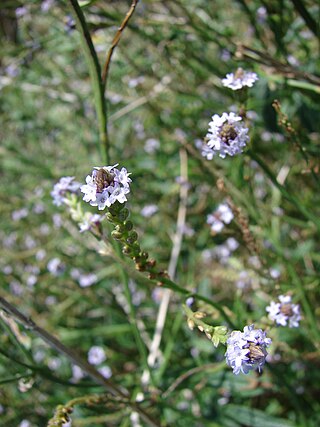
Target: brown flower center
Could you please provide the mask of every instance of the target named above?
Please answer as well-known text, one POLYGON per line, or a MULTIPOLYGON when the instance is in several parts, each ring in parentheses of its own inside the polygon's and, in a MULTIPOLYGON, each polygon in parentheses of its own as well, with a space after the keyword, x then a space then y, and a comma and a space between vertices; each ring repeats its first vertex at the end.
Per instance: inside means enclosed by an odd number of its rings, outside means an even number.
POLYGON ((103 169, 99 169, 96 174, 94 180, 97 187, 97 191, 98 193, 102 193, 104 189, 113 183, 114 178, 114 174, 113 174, 110 172, 106 171, 103 169))
POLYGON ((265 356, 265 354, 262 347, 253 343, 250 343, 249 348, 250 352, 249 350, 248 358, 249 357, 251 362, 254 363, 259 362, 264 360, 265 356))
POLYGON ((237 79, 242 78, 244 74, 244 70, 242 68, 238 68, 235 73, 235 78, 237 79))
POLYGON ((236 130, 232 124, 227 123, 223 125, 220 131, 220 136, 222 140, 225 144, 230 145, 230 142, 234 141, 238 135, 236 130))
POLYGON ((280 310, 280 312, 286 316, 290 317, 291 316, 293 315, 292 305, 290 304, 282 304, 280 310))

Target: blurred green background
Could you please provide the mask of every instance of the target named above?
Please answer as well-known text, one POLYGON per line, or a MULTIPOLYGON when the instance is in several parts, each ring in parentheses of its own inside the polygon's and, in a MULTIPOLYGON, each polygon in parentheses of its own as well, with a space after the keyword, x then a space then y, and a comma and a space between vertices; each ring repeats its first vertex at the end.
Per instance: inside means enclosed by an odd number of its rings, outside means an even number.
MULTIPOLYGON (((166 270, 176 226, 180 186, 180 151, 187 153, 188 171, 187 217, 175 281, 181 286, 206 296, 223 306, 237 328, 253 323, 269 328, 265 307, 279 295, 289 292, 302 307, 303 319, 298 329, 272 328, 269 333, 273 341, 270 358, 262 375, 234 376, 224 362, 224 348, 215 349, 202 333, 189 330, 180 304, 185 302, 178 294, 172 297, 163 337, 161 362, 154 370, 154 383, 149 395, 155 402, 151 412, 166 425, 185 426, 261 427, 316 426, 320 425, 318 393, 319 374, 319 306, 319 223, 311 218, 319 218, 320 46, 319 37, 320 7, 317 1, 260 1, 153 0, 140 1, 113 56, 107 90, 107 106, 111 164, 118 163, 133 173, 129 207, 143 247, 166 270), (204 138, 212 115, 238 108, 237 93, 223 87, 220 79, 240 66, 259 74, 259 81, 250 91, 247 105, 251 140, 250 151, 234 158, 205 160, 195 145, 204 138), (206 216, 227 199, 241 212, 222 233, 212 236, 206 216), (271 102, 278 99, 296 132, 292 136, 280 124, 271 102), (224 258, 222 254, 229 237, 237 240, 239 247, 224 258), (248 245, 241 217, 245 219, 256 247, 248 245), (169 393, 162 395, 181 375, 186 378, 169 393), (224 189, 215 184, 223 179, 224 189)), ((89 73, 68 1, 1 1, 0 88, 1 257, 0 261, 1 295, 85 358, 93 346, 103 347, 107 359, 101 364, 115 382, 124 386, 132 393, 139 391, 143 366, 130 323, 119 267, 89 233, 81 234, 64 209, 54 206, 49 192, 61 176, 73 176, 82 183, 93 167, 102 165, 97 122, 89 73)), ((2 314, 0 318, 0 426, 45 427, 56 406, 78 396, 103 390, 86 377, 79 379, 70 362, 2 314)), ((103 63, 115 33, 130 5, 129 0, 81 2, 99 59, 103 63)), ((129 282, 137 319, 144 327, 144 341, 151 340, 162 291, 134 275, 129 282)), ((72 426, 131 426, 129 410, 115 411, 102 407, 75 407, 72 426)), ((222 324, 218 312, 198 304, 196 308, 207 311, 213 324, 222 324)))

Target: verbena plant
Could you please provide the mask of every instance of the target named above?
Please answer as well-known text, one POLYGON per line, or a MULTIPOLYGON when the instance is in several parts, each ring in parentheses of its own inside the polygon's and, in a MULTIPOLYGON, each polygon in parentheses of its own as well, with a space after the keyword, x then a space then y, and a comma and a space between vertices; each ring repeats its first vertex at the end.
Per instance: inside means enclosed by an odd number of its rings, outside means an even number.
POLYGON ((8 426, 231 426, 319 426, 318 382, 319 346, 319 208, 319 34, 320 5, 311 1, 132 1, 30 1, 4 1, 0 8, 1 38, 1 173, 1 268, 0 424, 8 426))

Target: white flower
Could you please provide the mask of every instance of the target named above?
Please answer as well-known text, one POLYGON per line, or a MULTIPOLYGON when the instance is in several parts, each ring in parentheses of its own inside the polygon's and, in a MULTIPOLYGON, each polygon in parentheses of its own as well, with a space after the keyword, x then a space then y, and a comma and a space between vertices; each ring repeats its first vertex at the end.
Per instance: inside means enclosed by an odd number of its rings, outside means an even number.
POLYGON ((202 156, 206 158, 208 159, 206 160, 212 160, 213 158, 216 154, 216 152, 211 149, 206 143, 199 139, 198 138, 195 142, 195 144, 196 148, 200 151, 202 156))
POLYGON ((232 220, 234 216, 230 207, 225 203, 219 205, 217 209, 211 214, 210 213, 207 217, 207 223, 211 226, 211 230, 215 233, 219 233, 224 227, 225 224, 229 224, 232 220))
POLYGON ((280 295, 278 298, 279 302, 271 301, 270 306, 266 307, 266 311, 270 314, 267 316, 277 324, 281 326, 287 326, 287 325, 291 328, 295 327, 299 327, 299 321, 301 320, 300 307, 298 304, 291 304, 291 296, 280 295))
POLYGON ((233 90, 237 90, 241 89, 246 86, 247 87, 252 87, 255 82, 259 79, 256 73, 252 72, 245 71, 241 68, 238 68, 236 72, 234 73, 230 73, 226 75, 226 78, 222 79, 222 82, 223 86, 227 87, 233 90))
POLYGON ((66 197, 65 197, 67 192, 74 193, 76 193, 80 187, 81 184, 75 181, 74 182, 74 177, 66 176, 68 177, 62 177, 59 181, 59 182, 54 185, 53 189, 50 193, 53 199, 53 203, 57 206, 61 206, 66 201, 66 197))
POLYGON ((88 353, 88 360, 90 364, 94 365, 98 365, 105 361, 106 359, 105 351, 104 351, 102 347, 96 346, 92 346, 94 347, 91 347, 88 353))
POLYGON ((243 332, 239 331, 233 331, 227 341, 227 350, 225 354, 227 364, 233 369, 233 373, 237 375, 241 372, 246 374, 251 370, 255 368, 261 369, 265 362, 267 354, 266 348, 271 344, 271 339, 266 337, 266 333, 259 329, 254 329, 254 325, 245 326, 243 332))
POLYGON ((80 191, 84 193, 83 200, 90 203, 91 206, 97 206, 99 210, 103 210, 107 207, 109 207, 116 202, 123 203, 127 202, 126 194, 130 193, 130 184, 132 181, 129 175, 130 175, 124 167, 120 170, 116 169, 117 164, 113 166, 95 167, 91 175, 86 176, 86 184, 81 186, 80 191))
POLYGON ((79 190, 85 194, 83 198, 84 201, 89 202, 93 201, 94 203, 96 200, 96 186, 94 182, 94 180, 92 176, 88 175, 86 178, 86 185, 82 185, 79 190))
MULTIPOLYGON (((209 124, 209 129, 207 135, 207 145, 212 151, 212 153, 219 153, 220 158, 224 158, 228 155, 233 156, 242 153, 244 148, 249 140, 248 132, 249 128, 245 127, 241 117, 232 112, 228 114, 224 112, 221 117, 216 114, 212 116, 212 120, 209 124)), ((206 153, 206 157, 210 159, 209 153, 206 153)))

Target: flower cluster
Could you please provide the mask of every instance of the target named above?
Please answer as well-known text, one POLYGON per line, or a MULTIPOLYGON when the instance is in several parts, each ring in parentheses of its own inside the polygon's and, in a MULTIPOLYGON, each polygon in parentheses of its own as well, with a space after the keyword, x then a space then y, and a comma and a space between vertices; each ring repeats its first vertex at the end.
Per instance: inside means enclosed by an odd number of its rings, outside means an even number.
POLYGON ((245 71, 241 68, 238 68, 236 72, 234 73, 230 73, 226 75, 226 78, 222 79, 222 82, 223 86, 227 87, 233 90, 238 90, 243 88, 244 87, 252 87, 254 83, 258 80, 258 78, 257 74, 253 72, 245 71))
POLYGON ((237 375, 241 372, 246 374, 251 370, 255 368, 261 369, 265 362, 267 354, 266 348, 271 344, 271 339, 266 337, 266 333, 259 329, 254 329, 254 325, 245 326, 243 332, 239 331, 233 331, 227 341, 227 350, 225 354, 227 364, 233 369, 233 373, 237 375))
POLYGON ((272 301, 268 307, 266 307, 266 311, 269 313, 268 317, 277 324, 283 326, 287 326, 287 325, 291 328, 299 326, 299 322, 301 319, 300 310, 300 306, 297 304, 291 304, 291 296, 280 295, 278 298, 279 302, 272 301))
POLYGON ((207 217, 207 222, 210 226, 212 231, 215 233, 219 233, 223 229, 225 224, 229 224, 232 220, 234 217, 233 213, 229 206, 225 203, 219 205, 217 209, 211 214, 210 213, 207 217))
POLYGON ((55 184, 52 191, 50 193, 53 199, 53 203, 57 206, 61 206, 62 204, 66 202, 66 195, 68 192, 71 193, 76 193, 80 187, 81 184, 75 181, 74 182, 74 177, 67 176, 61 178, 58 183, 55 184))
POLYGON ((91 206, 98 206, 98 210, 103 210, 107 207, 109 207, 116 202, 123 203, 127 202, 126 194, 130 193, 130 183, 132 182, 126 169, 124 167, 120 170, 116 168, 117 164, 113 166, 95 167, 93 170, 92 174, 86 177, 86 184, 81 186, 80 190, 84 195, 83 200, 90 203, 91 206))
POLYGON ((228 155, 233 156, 242 153, 244 148, 249 140, 248 132, 249 130, 244 124, 241 117, 232 112, 228 114, 225 112, 220 116, 216 114, 212 116, 212 120, 209 124, 209 129, 207 135, 207 144, 213 153, 219 153, 220 158, 224 158, 228 155))

